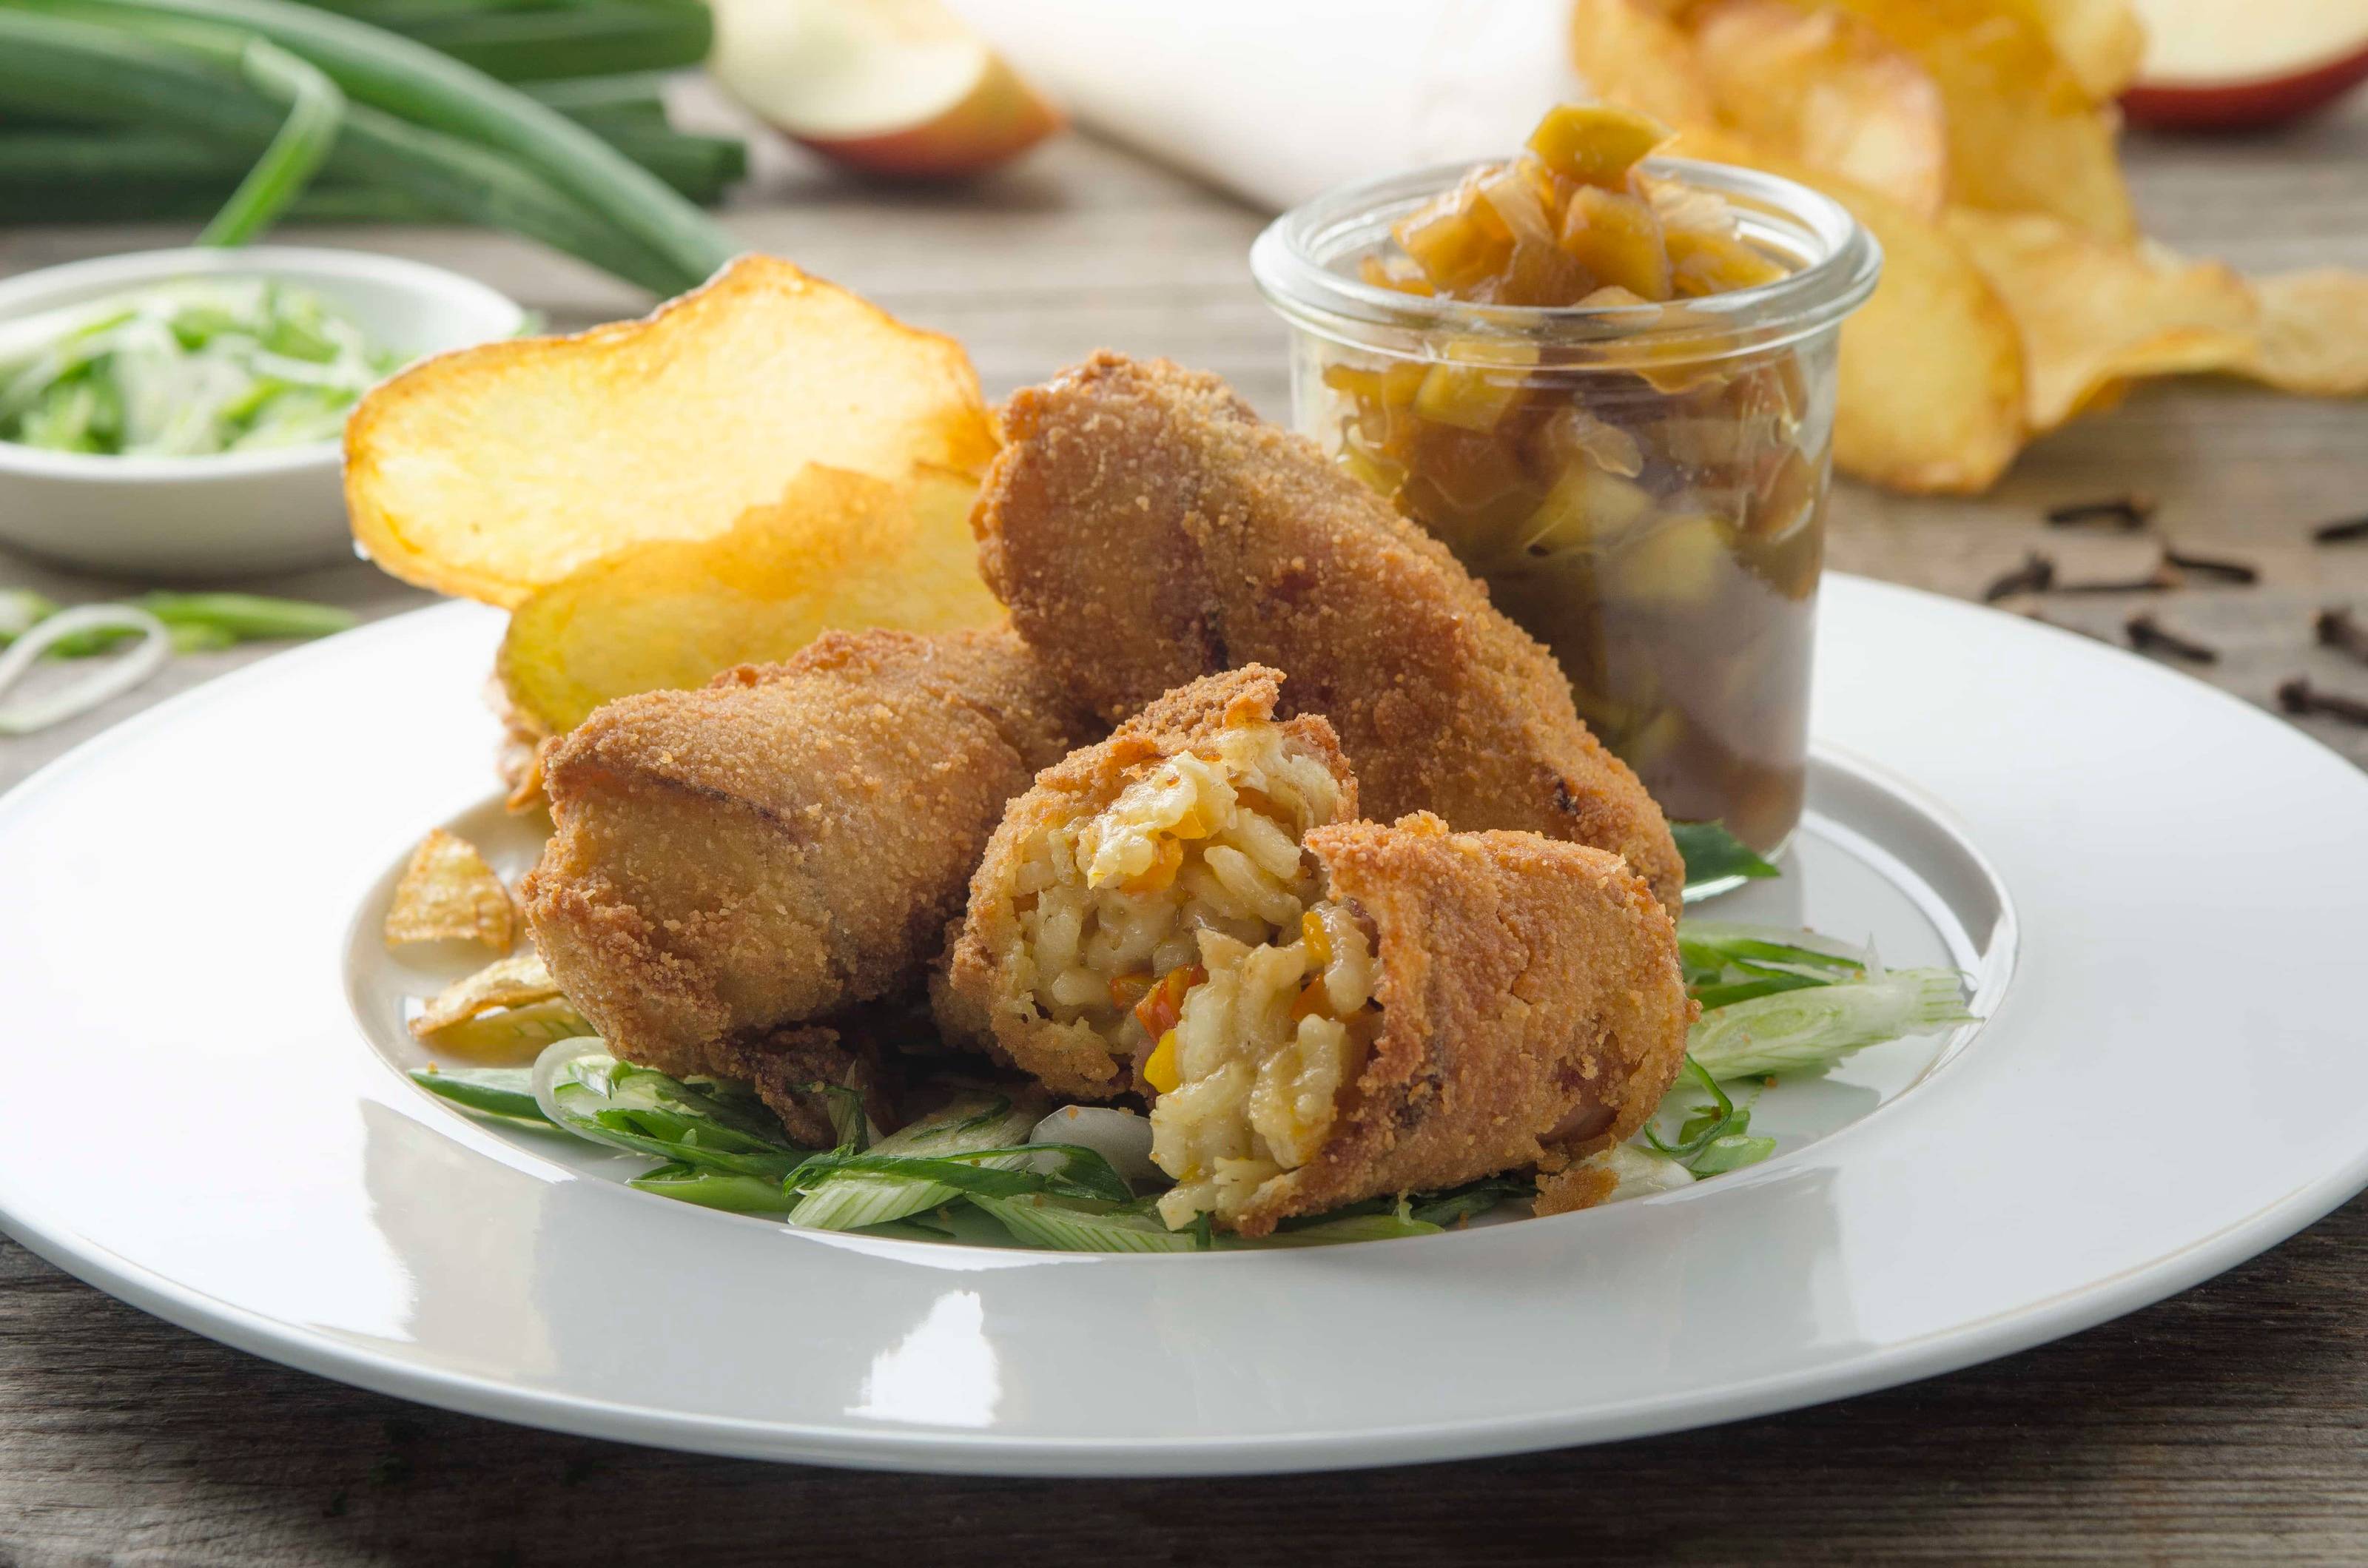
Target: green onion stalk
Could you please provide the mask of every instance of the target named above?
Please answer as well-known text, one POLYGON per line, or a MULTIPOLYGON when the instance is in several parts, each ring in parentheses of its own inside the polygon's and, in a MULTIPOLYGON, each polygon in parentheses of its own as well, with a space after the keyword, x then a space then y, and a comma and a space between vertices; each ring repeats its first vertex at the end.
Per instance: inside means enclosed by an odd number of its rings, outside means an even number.
POLYGON ((113 22, 131 30, 154 33, 177 22, 205 24, 257 35, 321 69, 351 100, 500 154, 522 171, 556 188, 674 270, 685 288, 712 275, 740 249, 726 231, 588 131, 472 66, 402 36, 290 0, 14 0, 17 5, 63 17, 113 22))

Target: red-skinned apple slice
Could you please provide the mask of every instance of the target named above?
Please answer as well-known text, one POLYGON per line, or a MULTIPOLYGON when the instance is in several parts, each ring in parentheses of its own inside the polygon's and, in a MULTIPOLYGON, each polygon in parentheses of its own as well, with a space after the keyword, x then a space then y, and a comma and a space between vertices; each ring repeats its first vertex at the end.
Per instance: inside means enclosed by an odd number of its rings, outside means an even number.
POLYGON ((2138 0, 2149 40, 2145 62, 2123 102, 2131 120, 2176 130, 2261 127, 2299 117, 2331 102, 2368 76, 2368 6, 2360 0, 2138 0))
POLYGON ((1062 127, 1063 118, 979 37, 934 0, 711 0, 717 32, 710 73, 749 109, 812 150, 871 174, 914 179, 949 178, 978 173, 1016 156, 1062 127))

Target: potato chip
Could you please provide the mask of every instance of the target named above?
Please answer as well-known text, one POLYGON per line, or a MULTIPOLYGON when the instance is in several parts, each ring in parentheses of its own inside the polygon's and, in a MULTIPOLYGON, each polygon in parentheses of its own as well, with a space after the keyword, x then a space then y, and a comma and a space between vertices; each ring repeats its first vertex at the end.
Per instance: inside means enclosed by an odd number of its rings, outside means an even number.
POLYGON ((2256 340, 2257 308, 2245 281, 2221 264, 2187 260, 2144 241, 2135 245, 2110 244, 2043 214, 1968 211, 1952 211, 1947 225, 1990 279, 2014 320, 2024 349, 2027 418, 2034 432, 2049 430, 2096 404, 2127 379, 2234 368, 2247 363, 2256 340))
POLYGON ((1973 493, 1987 488, 2012 460, 2023 437, 2021 358, 2014 322, 1987 279, 1949 233, 1896 201, 1761 151, 1729 134, 1689 131, 1680 135, 1676 152, 1759 168, 1817 187, 1842 203, 1874 233, 1885 253, 1883 278, 1872 298, 1842 328, 1835 451, 1836 462, 1850 474, 1907 492, 1973 493))
POLYGON ((620 552, 534 596, 516 609, 499 657, 502 678, 518 707, 555 733, 572 728, 599 704, 640 691, 694 687, 733 665, 786 659, 826 629, 889 628, 927 632, 990 624, 1003 612, 979 576, 968 517, 977 483, 968 475, 928 468, 904 485, 815 464, 802 472, 774 505, 750 509, 728 532, 704 540, 653 542, 620 552))
POLYGON ((452 1026, 496 1008, 521 1006, 562 994, 538 953, 529 948, 500 960, 450 985, 432 999, 408 1027, 415 1037, 427 1040, 452 1026))
POLYGON ((728 529, 749 507, 770 504, 810 461, 898 481, 924 462, 970 473, 982 470, 997 440, 969 358, 953 340, 905 326, 860 298, 776 259, 748 256, 643 321, 602 326, 575 336, 504 341, 435 358, 395 377, 364 398, 347 426, 347 495, 355 538, 386 571, 423 585, 508 607, 618 550, 653 540, 706 539, 728 529))
POLYGON ((2368 395, 2368 273, 2325 267, 2254 280, 2260 315, 2256 347, 2240 369, 2284 391, 2324 396, 2368 395))
POLYGON ((2018 0, 2024 10, 2044 29, 2055 51, 2092 102, 2105 104, 2118 97, 2134 81, 2144 58, 2146 42, 2145 25, 2129 0, 2018 0))
POLYGON ((1678 128, 1715 124, 1711 94, 1687 36, 1649 0, 1573 0, 1569 34, 1572 63, 1598 98, 1633 108, 1678 128))
POLYGON ((398 881, 383 926, 383 939, 390 946, 451 940, 476 941, 499 951, 507 951, 516 937, 517 915, 509 892, 480 852, 467 841, 441 829, 433 829, 417 846, 398 881))
POLYGON ((2114 152, 2115 112, 2094 103, 2052 45, 2047 31, 2013 0, 1828 0, 1863 17, 1924 65, 1939 87, 1946 112, 1951 203, 1999 210, 2046 212, 2111 240, 2134 236, 2135 220, 2114 152))
POLYGON ((1694 15, 1692 35, 1702 72, 1725 124, 1770 151, 1842 177, 1929 217, 1940 211, 1948 181, 1948 132, 1940 90, 1923 66, 1863 18, 1836 8, 1804 9, 1783 0, 1717 0, 1694 15))
POLYGON ((439 1052, 490 1065, 522 1065, 531 1062, 551 1042, 598 1033, 572 1005, 560 997, 487 1012, 446 1026, 425 1042, 439 1052))

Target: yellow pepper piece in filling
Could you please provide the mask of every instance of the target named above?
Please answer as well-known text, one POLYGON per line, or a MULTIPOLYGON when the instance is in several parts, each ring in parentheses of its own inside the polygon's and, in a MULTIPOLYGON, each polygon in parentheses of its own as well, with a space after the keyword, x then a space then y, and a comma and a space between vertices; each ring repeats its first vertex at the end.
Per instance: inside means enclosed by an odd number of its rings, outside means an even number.
POLYGON ((1331 960, 1330 938, 1320 915, 1314 909, 1303 912, 1301 918, 1302 939, 1306 948, 1310 967, 1320 972, 1331 960))
POLYGON ((1180 1074, 1177 1061, 1177 1040, 1175 1031, 1171 1028, 1163 1035, 1144 1062, 1143 1070, 1144 1078, 1154 1089, 1163 1094, 1173 1092, 1180 1085, 1180 1074))

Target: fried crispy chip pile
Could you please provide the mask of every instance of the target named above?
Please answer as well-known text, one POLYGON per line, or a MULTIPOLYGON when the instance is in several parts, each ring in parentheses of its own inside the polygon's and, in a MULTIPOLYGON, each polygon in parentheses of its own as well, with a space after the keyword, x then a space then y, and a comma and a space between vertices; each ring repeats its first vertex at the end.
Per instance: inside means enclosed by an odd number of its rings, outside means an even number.
POLYGON ((1844 328, 1836 460, 1845 471, 1901 491, 1973 493, 1988 488, 2027 440, 2084 413, 2110 406, 2138 379, 2201 371, 2245 375, 2289 392, 2318 395, 2368 394, 2368 276, 2329 269, 2250 281, 2216 264, 2174 256, 2139 235, 2115 152, 2115 97, 2132 81, 2145 41, 2128 0, 1573 0, 1570 40, 1576 66, 1601 97, 1647 111, 1682 131, 1675 153, 1759 167, 1818 187, 1848 206, 1884 245, 1886 272, 1871 303, 1844 328))
POLYGON ((355 538, 386 570, 413 582, 511 608, 495 705, 507 733, 506 771, 522 810, 541 794, 533 748, 619 696, 701 684, 724 668, 789 658, 825 629, 938 631, 990 624, 1001 612, 978 574, 967 511, 999 438, 969 360, 958 343, 901 324, 861 299, 777 259, 750 255, 646 319, 563 337, 503 342, 438 358, 395 378, 365 397, 348 426, 347 490, 355 538))

